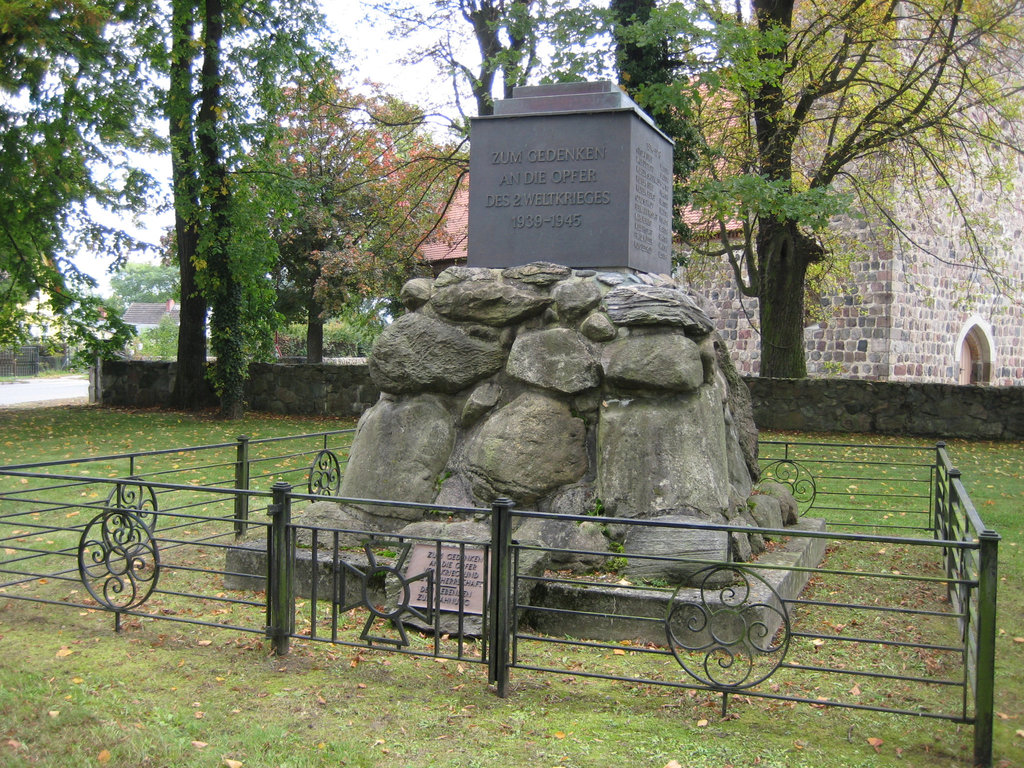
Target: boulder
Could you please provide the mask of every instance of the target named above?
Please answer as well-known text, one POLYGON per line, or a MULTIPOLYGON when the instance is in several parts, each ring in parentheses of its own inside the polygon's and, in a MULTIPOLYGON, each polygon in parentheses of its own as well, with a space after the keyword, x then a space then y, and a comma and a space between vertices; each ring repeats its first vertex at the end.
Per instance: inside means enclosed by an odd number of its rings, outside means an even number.
POLYGON ((799 505, 792 493, 790 487, 785 484, 773 481, 766 481, 758 484, 757 490, 760 495, 770 496, 779 502, 782 522, 785 526, 794 525, 799 521, 800 513, 799 505))
POLYGON ((673 524, 664 526, 631 526, 624 543, 625 553, 628 559, 624 575, 631 581, 643 580, 673 584, 688 584, 694 575, 709 564, 727 562, 729 553, 730 537, 729 532, 696 528, 674 527, 683 524, 702 526, 707 524, 706 518, 689 515, 666 515, 652 518, 650 522, 673 524))
POLYGON ((617 334, 617 328, 604 313, 598 312, 594 312, 587 316, 580 326, 580 332, 589 339, 596 342, 601 342, 610 341, 616 338, 617 334))
POLYGON ((512 346, 506 367, 507 373, 513 377, 530 384, 568 394, 574 393, 597 386, 600 382, 600 369, 590 344, 576 331, 566 328, 556 328, 520 334, 512 346))
POLYGON ((540 507, 540 511, 558 515, 568 515, 577 516, 600 513, 596 490, 592 483, 585 482, 563 487, 548 497, 540 507))
POLYGON ((403 315, 383 331, 374 345, 369 362, 369 370, 375 384, 383 391, 397 394, 427 392, 455 393, 500 370, 505 363, 505 355, 499 338, 493 333, 471 334, 463 327, 450 324, 420 313, 403 315))
POLYGON ((522 394, 510 403, 492 413, 468 442, 465 455, 466 471, 473 480, 474 492, 481 499, 492 499, 503 494, 522 504, 530 504, 560 486, 574 483, 582 477, 587 468, 587 453, 584 439, 585 428, 582 420, 573 416, 565 403, 551 396, 531 391, 522 394))
MULTIPOLYGON (((525 521, 514 533, 514 539, 522 545, 542 549, 542 566, 546 569, 582 572, 601 567, 609 557, 608 540, 603 534, 601 526, 592 522, 579 522, 532 518, 525 521)), ((519 556, 527 554, 524 550, 519 556)))
POLYGON ((610 343, 605 347, 602 361, 606 379, 611 389, 664 391, 673 392, 690 392, 700 387, 704 380, 704 370, 697 344, 685 336, 677 334, 659 334, 655 335, 630 336, 610 343))
POLYGON ((406 308, 413 311, 426 304, 430 297, 433 289, 433 281, 427 278, 413 278, 405 283, 401 290, 400 298, 406 308))
POLYGON ((513 324, 540 313, 551 304, 551 298, 545 294, 516 282, 493 279, 471 279, 439 287, 436 282, 429 305, 440 315, 454 321, 465 322, 476 322, 492 326, 503 326, 513 324))
POLYGON ((478 422, 482 416, 492 409, 497 404, 502 392, 500 385, 493 381, 488 380, 475 387, 466 400, 462 410, 460 422, 463 429, 467 428, 478 422))
MULTIPOLYGON (((437 494, 439 480, 454 446, 455 430, 453 419, 444 402, 438 396, 423 395, 402 399, 383 398, 365 413, 358 423, 339 495, 351 498, 431 503, 437 494)), ((360 505, 364 513, 378 520, 380 528, 387 529, 386 520, 406 522, 418 519, 422 513, 420 509, 381 505, 360 505)))
POLYGON ((724 340, 716 331, 703 344, 710 342, 713 352, 712 358, 718 373, 725 382, 727 414, 731 419, 732 432, 747 467, 746 476, 756 481, 760 474, 758 459, 758 432, 754 419, 752 400, 749 390, 733 363, 724 340))
POLYGON ((686 507, 700 509, 709 517, 722 514, 728 509, 729 490, 726 436, 721 407, 712 388, 704 386, 697 392, 668 400, 610 399, 603 402, 597 431, 598 493, 608 514, 628 518, 649 517, 686 507))
POLYGON ((528 264, 515 266, 502 270, 502 277, 513 280, 517 280, 525 283, 540 286, 548 286, 571 277, 572 271, 569 267, 548 262, 532 262, 528 264))
POLYGON ((604 305, 610 319, 617 325, 630 326, 663 325, 682 327, 687 334, 703 337, 715 328, 707 316, 686 293, 679 289, 666 286, 634 284, 617 286, 604 297, 604 305))
POLYGON ((581 317, 597 306, 601 302, 602 294, 596 283, 591 280, 576 279, 560 283, 552 290, 552 295, 559 317, 569 319, 581 317))
POLYGON ((749 502, 750 513, 758 527, 773 529, 781 529, 783 525, 783 519, 779 500, 770 495, 755 493, 750 497, 749 502))
POLYGON ((316 544, 318 549, 332 549, 335 542, 333 529, 339 530, 337 543, 339 547, 349 547, 358 546, 368 538, 367 534, 375 532, 379 530, 373 516, 356 507, 344 506, 333 502, 321 501, 312 503, 293 513, 292 523, 296 525, 296 542, 299 547, 313 547, 312 528, 321 529, 318 535, 316 544))

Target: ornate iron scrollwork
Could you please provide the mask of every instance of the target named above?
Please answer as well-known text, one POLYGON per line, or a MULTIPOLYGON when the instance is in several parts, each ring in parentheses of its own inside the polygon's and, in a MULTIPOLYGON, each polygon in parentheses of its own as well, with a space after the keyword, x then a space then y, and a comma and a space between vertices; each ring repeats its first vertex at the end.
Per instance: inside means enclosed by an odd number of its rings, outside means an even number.
POLYGON ((749 570, 736 565, 715 565, 704 569, 696 574, 700 587, 695 589, 680 587, 673 595, 666 617, 666 634, 673 654, 681 666, 696 680, 717 690, 732 691, 747 689, 767 679, 780 665, 788 649, 790 638, 790 626, 788 613, 780 597, 764 579, 749 570))
POLYGON ((308 491, 309 495, 336 496, 340 490, 341 478, 340 462, 336 454, 328 449, 322 449, 316 456, 310 468, 308 484, 308 491))
POLYGON ((805 515, 813 506, 816 495, 816 485, 814 477, 808 469, 798 462, 788 459, 782 459, 769 464, 762 469, 761 479, 774 481, 788 486, 798 504, 801 516, 805 515))
POLYGON ((100 604, 116 612, 126 611, 144 603, 156 586, 160 571, 159 551, 151 530, 137 513, 126 509, 107 509, 92 519, 83 531, 78 548, 78 563, 81 580, 91 596, 100 604))
POLYGON ((346 603, 344 594, 339 596, 339 611, 345 612, 358 607, 366 608, 370 614, 359 637, 365 642, 390 644, 399 648, 409 646, 409 640, 402 618, 405 614, 429 625, 433 588, 433 570, 428 570, 413 576, 406 576, 403 572, 411 544, 406 542, 397 545, 397 553, 392 565, 378 561, 373 549, 374 543, 368 542, 363 546, 367 557, 367 566, 362 569, 348 562, 343 562, 343 567, 361 581, 360 598, 346 603), (411 605, 414 592, 412 584, 423 580, 427 582, 426 594, 428 603, 425 611, 411 605), (370 634, 378 619, 390 620, 399 634, 398 638, 370 634), (388 605, 380 604, 373 599, 373 585, 378 585, 378 595, 382 587, 388 605), (394 594, 394 603, 390 601, 394 594))
POLYGON ((127 481, 119 481, 109 495, 106 501, 106 507, 133 511, 140 520, 145 523, 150 530, 155 530, 157 523, 157 516, 158 506, 156 496, 152 487, 144 484, 138 478, 132 477, 127 481))

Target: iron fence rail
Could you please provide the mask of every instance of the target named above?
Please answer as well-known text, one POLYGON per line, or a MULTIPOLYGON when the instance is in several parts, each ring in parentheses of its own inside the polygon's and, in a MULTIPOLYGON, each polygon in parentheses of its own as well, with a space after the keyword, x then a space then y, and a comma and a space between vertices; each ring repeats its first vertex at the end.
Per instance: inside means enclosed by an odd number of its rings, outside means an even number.
POLYGON ((976 763, 991 764, 998 535, 983 524, 943 446, 928 448, 764 443, 761 460, 771 478, 789 485, 800 500, 805 523, 783 529, 545 514, 500 500, 484 509, 337 497, 350 432, 336 432, 257 441, 242 437, 234 443, 0 468, 0 597, 110 612, 118 629, 126 622, 170 621, 265 635, 280 654, 296 639, 480 663, 502 697, 515 670, 609 679, 704 691, 720 696, 723 713, 737 696, 888 713, 973 724, 976 763), (536 565, 552 548, 516 540, 514 533, 527 520, 616 528, 658 527, 664 537, 695 528, 707 536, 757 535, 769 541, 769 550, 750 562, 688 559, 690 586, 628 576, 640 561, 664 565, 675 556, 562 548, 557 554, 601 562, 589 574, 536 565), (365 510, 375 505, 414 508, 441 521, 477 520, 479 536, 403 535, 292 520, 293 507, 323 499, 365 510), (269 490, 253 490, 258 479, 277 480, 269 490))

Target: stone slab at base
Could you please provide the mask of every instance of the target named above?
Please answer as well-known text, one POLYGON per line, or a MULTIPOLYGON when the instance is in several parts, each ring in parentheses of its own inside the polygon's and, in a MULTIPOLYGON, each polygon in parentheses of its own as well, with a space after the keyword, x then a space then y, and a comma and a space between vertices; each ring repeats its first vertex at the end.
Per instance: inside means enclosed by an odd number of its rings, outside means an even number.
MULTIPOLYGON (((266 589, 267 559, 265 540, 254 540, 232 545, 226 551, 224 585, 225 589, 261 591, 266 589)), ((312 549, 300 548, 296 550, 294 580, 296 597, 312 599, 312 549)), ((333 552, 323 549, 317 549, 318 572, 317 599, 328 600, 334 595, 333 574, 333 552)), ((345 605, 361 599, 362 580, 349 575, 345 578, 345 605)), ((345 552, 345 560, 362 571, 369 565, 365 555, 355 552, 345 552)), ((385 603, 385 586, 370 583, 368 593, 373 603, 385 603)), ((378 563, 390 566, 392 562, 379 557, 378 563)))
MULTIPOLYGON (((601 584, 541 583, 531 593, 531 605, 522 609, 521 616, 524 623, 542 634, 618 642, 665 645, 667 641, 665 621, 673 591, 658 590, 601 584)), ((762 555, 749 568, 767 582, 783 601, 797 598, 808 582, 812 572, 792 569, 817 567, 823 559, 828 539, 798 536, 800 531, 825 532, 825 520, 804 517, 792 529, 794 534, 784 546, 762 555)), ((749 603, 763 603, 770 607, 760 612, 769 638, 780 628, 779 602, 764 586, 754 581, 749 603)), ((700 589, 680 589, 676 602, 700 601, 700 589)), ((719 590, 705 590, 706 599, 713 600, 719 590)), ((708 637, 693 637, 693 643, 707 642, 708 637)))
MULTIPOLYGON (((259 591, 266 590, 267 557, 265 540, 254 540, 231 546, 226 552, 224 585, 226 589, 259 591)), ((437 618, 437 630, 442 633, 467 637, 479 637, 482 631, 482 617, 476 614, 442 610, 437 618)), ((313 593, 312 586, 313 550, 309 548, 298 548, 295 555, 294 574, 294 589, 296 598, 312 599, 313 593)), ((317 550, 317 600, 332 600, 335 592, 333 551, 321 548, 317 550)), ((366 581, 366 600, 375 605, 395 606, 397 599, 396 584, 374 579, 366 581)), ((363 580, 340 565, 338 593, 342 591, 341 572, 345 572, 343 605, 349 606, 364 603, 363 580)), ((363 572, 368 571, 368 558, 363 553, 347 551, 343 553, 345 562, 363 572)), ((411 617, 404 623, 417 631, 430 632, 435 630, 434 626, 411 617)), ((395 566, 395 559, 377 556, 375 564, 389 568, 395 566)))
MULTIPOLYGON (((530 593, 530 605, 520 607, 520 622, 543 634, 604 641, 667 644, 665 621, 672 592, 602 584, 539 582, 530 593)), ((791 529, 793 533, 788 542, 771 552, 763 554, 749 568, 759 575, 784 601, 797 598, 808 582, 812 572, 793 568, 815 568, 823 559, 828 539, 803 537, 800 532, 825 532, 825 520, 804 517, 791 529)), ((266 545, 263 540, 237 544, 227 550, 224 586, 228 589, 263 590, 266 586, 266 545)), ((768 637, 774 636, 781 624, 778 599, 756 580, 748 603, 763 603, 770 607, 762 612, 768 637)), ((295 573, 295 595, 309 600, 312 596, 312 549, 299 549, 296 554, 295 573)), ((320 548, 316 556, 320 575, 317 585, 318 599, 329 600, 333 593, 333 554, 320 548)), ((362 580, 349 577, 345 583, 345 604, 361 600, 362 580)), ((368 596, 375 603, 388 603, 385 585, 369 584, 368 596)), ((699 601, 699 589, 680 589, 676 602, 699 601)), ((345 559, 360 569, 368 565, 364 554, 345 552, 345 559)), ((462 631, 467 635, 477 634, 479 618, 466 616, 473 626, 464 625, 462 631)), ((708 589, 705 596, 711 600, 717 591, 708 589)), ((417 624, 416 628, 426 630, 430 628, 417 624)))

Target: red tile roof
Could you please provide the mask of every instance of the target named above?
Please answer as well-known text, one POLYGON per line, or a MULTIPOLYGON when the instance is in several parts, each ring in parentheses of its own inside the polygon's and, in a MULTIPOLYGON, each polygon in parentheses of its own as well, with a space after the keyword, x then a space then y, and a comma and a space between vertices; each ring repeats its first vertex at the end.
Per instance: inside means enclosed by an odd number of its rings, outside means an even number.
POLYGON ((430 237, 421 247, 422 258, 432 267, 435 274, 450 266, 457 264, 465 264, 467 257, 467 247, 469 212, 469 178, 465 176, 454 196, 439 231, 430 237))

